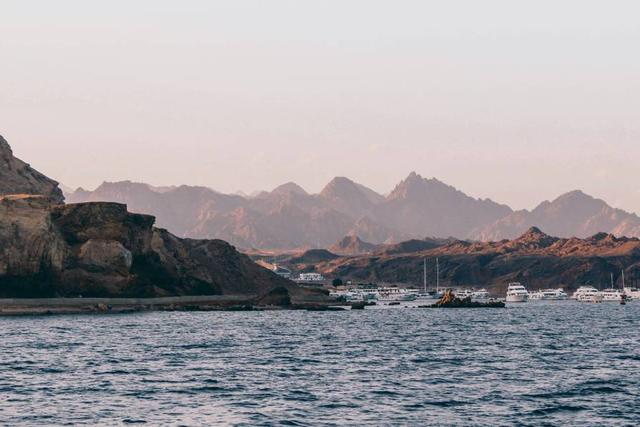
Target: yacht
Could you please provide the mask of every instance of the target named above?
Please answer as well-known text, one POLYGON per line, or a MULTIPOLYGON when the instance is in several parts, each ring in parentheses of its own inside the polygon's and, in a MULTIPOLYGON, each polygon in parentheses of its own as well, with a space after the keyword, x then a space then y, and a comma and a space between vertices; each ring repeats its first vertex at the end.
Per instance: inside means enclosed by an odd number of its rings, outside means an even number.
POLYGON ((524 286, 520 283, 514 282, 516 283, 509 283, 506 298, 506 302, 513 303, 517 303, 528 302, 529 294, 524 286))
POLYGON ((635 300, 640 299, 640 288, 632 287, 624 287, 623 290, 624 295, 626 295, 627 299, 631 299, 635 300))
POLYGON ((395 287, 385 287, 377 289, 377 301, 382 302, 401 302, 416 301, 418 294, 416 290, 411 289, 407 289, 395 287))
POLYGON ((595 303, 602 302, 603 298, 602 293, 595 288, 591 286, 581 286, 574 293, 571 298, 576 300, 580 302, 593 302, 595 303))
POLYGON ((486 300, 490 299, 489 292, 485 289, 479 289, 481 290, 474 291, 472 297, 472 299, 477 300, 486 300))
POLYGON ((459 290, 455 290, 454 293, 456 297, 462 299, 469 298, 473 298, 474 293, 472 290, 466 289, 463 289, 459 290))
POLYGON ((620 302, 623 298, 624 293, 617 289, 609 288, 611 289, 606 289, 600 292, 602 296, 602 300, 605 302, 620 302))
POLYGON ((550 301, 559 300, 567 300, 568 296, 562 288, 555 289, 550 289, 540 290, 533 292, 529 295, 530 300, 552 300, 550 301))

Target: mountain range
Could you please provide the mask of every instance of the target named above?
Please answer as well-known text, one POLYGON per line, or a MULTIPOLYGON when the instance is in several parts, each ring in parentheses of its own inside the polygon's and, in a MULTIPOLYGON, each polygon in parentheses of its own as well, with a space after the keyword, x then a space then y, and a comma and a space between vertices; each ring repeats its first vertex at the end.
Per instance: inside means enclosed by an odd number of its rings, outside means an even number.
MULTIPOLYGON (((347 237, 354 237, 374 245, 431 237, 438 238, 454 238, 479 241, 496 241, 516 238, 534 225, 558 237, 586 237, 602 232, 620 236, 640 237, 640 216, 612 207, 605 202, 578 191, 567 193, 552 201, 543 201, 536 209, 515 211, 508 206, 491 200, 474 198, 434 178, 426 179, 413 172, 387 195, 382 195, 345 177, 333 178, 319 194, 310 194, 297 184, 290 182, 269 191, 264 191, 251 196, 236 194, 224 194, 205 187, 184 186, 160 187, 126 181, 104 183, 92 191, 81 189, 66 194, 68 203, 103 201, 126 203, 133 212, 155 215, 159 225, 182 237, 223 239, 245 250, 267 250, 278 251, 308 248, 325 248, 349 242, 336 243, 347 237)), ((340 253, 361 252, 365 249, 345 248, 340 253)))

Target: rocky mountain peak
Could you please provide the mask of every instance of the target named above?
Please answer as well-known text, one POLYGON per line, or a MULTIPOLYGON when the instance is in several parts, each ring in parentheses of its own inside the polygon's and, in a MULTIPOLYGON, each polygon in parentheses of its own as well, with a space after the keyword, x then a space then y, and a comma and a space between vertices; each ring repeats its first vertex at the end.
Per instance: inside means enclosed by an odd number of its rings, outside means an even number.
POLYGON ((56 181, 50 179, 32 168, 26 163, 14 157, 11 147, 5 139, 0 136, 0 196, 6 195, 21 194, 41 196, 45 197, 55 203, 64 203, 64 196, 56 181))
POLYGON ((12 156, 13 154, 10 146, 7 141, 6 141, 2 135, 0 135, 0 156, 5 157, 12 156))
POLYGON ((346 236, 339 241, 334 244, 329 250, 333 253, 344 255, 358 255, 372 252, 377 246, 362 240, 355 234, 351 234, 346 236))
POLYGON ((532 226, 522 235, 518 238, 512 242, 518 245, 524 245, 530 247, 538 247, 542 248, 550 246, 560 239, 548 235, 541 230, 537 226, 532 226))
POLYGON ((297 184, 293 182, 288 182, 277 187, 270 193, 275 194, 290 194, 303 195, 305 196, 309 194, 301 187, 297 184))

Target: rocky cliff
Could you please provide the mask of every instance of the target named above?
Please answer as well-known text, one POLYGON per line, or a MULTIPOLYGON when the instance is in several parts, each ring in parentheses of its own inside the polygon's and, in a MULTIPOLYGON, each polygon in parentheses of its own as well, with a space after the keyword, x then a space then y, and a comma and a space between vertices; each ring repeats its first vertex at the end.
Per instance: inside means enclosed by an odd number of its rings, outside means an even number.
POLYGON ((17 194, 36 195, 40 195, 45 197, 56 203, 64 203, 64 196, 56 181, 50 179, 32 168, 26 163, 14 157, 13 153, 10 146, 4 138, 0 135, 0 196, 17 194))
POLYGON ((294 284, 253 263, 248 257, 239 253, 231 245, 219 240, 186 240, 175 237, 165 230, 153 228, 154 218, 150 216, 128 213, 125 205, 113 203, 92 203, 69 205, 55 205, 44 197, 30 196, 8 196, 0 199, 0 297, 68 296, 123 296, 224 295, 243 295, 259 297, 277 288, 286 288, 293 298, 304 297, 304 292, 294 284))

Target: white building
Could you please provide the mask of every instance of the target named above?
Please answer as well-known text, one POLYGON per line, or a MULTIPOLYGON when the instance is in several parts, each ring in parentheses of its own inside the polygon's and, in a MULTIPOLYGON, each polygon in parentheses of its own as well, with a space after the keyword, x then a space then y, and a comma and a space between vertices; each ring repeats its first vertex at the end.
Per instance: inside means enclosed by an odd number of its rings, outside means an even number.
POLYGON ((301 273, 298 278, 299 281, 308 282, 321 282, 325 280, 324 276, 318 273, 301 273))

